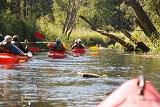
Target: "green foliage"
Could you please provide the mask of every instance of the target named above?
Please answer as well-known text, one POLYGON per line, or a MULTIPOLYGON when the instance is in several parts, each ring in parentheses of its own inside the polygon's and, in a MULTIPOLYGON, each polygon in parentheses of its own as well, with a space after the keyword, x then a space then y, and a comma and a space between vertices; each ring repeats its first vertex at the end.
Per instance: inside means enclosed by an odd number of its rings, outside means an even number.
MULTIPOLYGON (((80 15, 84 16, 96 26, 102 29, 109 31, 115 31, 123 29, 132 31, 133 29, 137 29, 139 28, 134 21, 134 15, 132 9, 123 2, 123 0, 20 0, 20 5, 16 4, 18 0, 1 0, 0 3, 0 32, 4 35, 8 35, 6 34, 12 35, 16 34, 20 36, 20 40, 21 39, 27 38, 31 40, 34 40, 33 34, 35 31, 39 31, 46 36, 46 41, 54 41, 59 36, 68 46, 76 40, 74 39, 81 38, 84 44, 88 46, 99 44, 106 46, 107 44, 107 38, 101 35, 87 29, 85 29, 90 27, 88 24, 78 17, 80 15), (76 18, 76 25, 72 34, 71 33, 71 38, 67 39, 64 35, 61 35, 63 25, 68 13, 70 4, 70 3, 74 1, 78 4, 76 4, 78 10, 76 18), (19 5, 20 11, 17 11, 19 5)), ((143 6, 148 15, 158 30, 160 31, 160 5, 159 7, 160 0, 140 0, 140 2, 143 6)), ((142 31, 134 31, 132 34, 134 37, 136 39, 144 42, 155 51, 159 50, 159 40, 153 44, 146 39, 142 31)), ((125 41, 130 42, 128 39, 124 38, 125 41)), ((116 47, 120 47, 116 43, 116 47)))
POLYGON ((160 17, 160 8, 159 3, 160 5, 160 0, 145 0, 145 2, 142 0, 143 2, 142 3, 144 4, 144 8, 145 10, 148 14, 148 15, 152 21, 159 30, 160 32, 160 19, 159 21, 160 17))
POLYGON ((17 21, 15 17, 11 16, 7 16, 9 17, 2 18, 2 20, 0 20, 1 25, 0 28, 0 33, 1 31, 3 35, 8 35, 8 34, 12 36, 14 35, 18 35, 22 41, 23 40, 26 38, 29 40, 32 40, 33 38, 33 34, 37 29, 36 23, 32 20, 34 19, 21 19, 17 21))
POLYGON ((33 15, 38 18, 41 16, 44 16, 51 13, 52 11, 52 7, 53 1, 51 0, 31 0, 29 4, 31 5, 29 5, 30 9, 29 7, 30 11, 30 14, 33 15))
POLYGON ((105 37, 98 33, 94 32, 90 30, 84 29, 79 29, 75 31, 74 31, 71 36, 70 42, 73 43, 74 43, 74 40, 80 38, 82 41, 84 45, 89 46, 95 46, 97 44, 101 44, 102 46, 106 46, 107 40, 108 38, 105 37))
POLYGON ((51 41, 49 42, 53 41, 58 37, 62 37, 61 34, 61 27, 58 26, 51 23, 49 17, 45 16, 47 17, 41 17, 41 18, 37 20, 37 25, 40 30, 41 28, 41 33, 42 31, 45 36, 47 38, 44 40, 49 41, 51 41))

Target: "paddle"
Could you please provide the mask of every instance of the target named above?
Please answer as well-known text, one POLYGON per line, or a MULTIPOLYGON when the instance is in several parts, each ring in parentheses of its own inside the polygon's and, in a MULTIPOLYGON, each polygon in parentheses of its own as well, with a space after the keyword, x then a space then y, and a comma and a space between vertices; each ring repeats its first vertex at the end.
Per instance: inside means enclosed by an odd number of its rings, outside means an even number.
MULTIPOLYGON (((44 40, 45 38, 45 36, 41 34, 41 33, 37 31, 37 32, 34 33, 34 37, 35 37, 40 40, 44 40)), ((31 47, 28 49, 32 52, 37 52, 43 50, 37 47, 31 47)), ((27 42, 29 43, 33 43, 40 44, 44 43, 45 44, 52 43, 50 42, 27 42)), ((62 37, 63 36, 61 35, 56 38, 57 39, 62 37)), ((22 41, 22 43, 23 43, 23 42, 22 41)))
POLYGON ((44 40, 45 38, 45 36, 41 34, 41 33, 37 31, 37 32, 34 33, 34 37, 38 38, 40 40, 44 40))
POLYGON ((31 52, 25 53, 16 46, 17 45, 12 44, 13 48, 13 51, 22 55, 26 55, 30 58, 33 57, 32 53, 31 52))
MULTIPOLYGON (((42 44, 45 43, 43 44, 51 43, 49 42, 27 42, 30 43, 42 44)), ((24 43, 26 42, 22 42, 20 43, 24 43)))
MULTIPOLYGON (((37 31, 37 32, 34 33, 34 37, 40 40, 44 40, 45 38, 45 36, 41 34, 41 33, 37 31)), ((41 48, 37 47, 29 47, 28 50, 32 52, 37 52, 41 51, 41 48)), ((49 43, 47 42, 27 42, 30 43, 37 43, 35 44, 41 43, 39 44, 44 43, 49 43)), ((24 43, 26 42, 22 42, 20 43, 24 43)))

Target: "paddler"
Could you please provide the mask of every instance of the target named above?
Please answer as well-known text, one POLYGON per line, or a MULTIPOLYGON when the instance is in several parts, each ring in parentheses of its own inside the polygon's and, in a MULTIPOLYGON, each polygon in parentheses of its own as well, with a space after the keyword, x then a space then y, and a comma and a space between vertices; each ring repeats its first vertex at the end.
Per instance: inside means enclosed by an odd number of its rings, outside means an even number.
POLYGON ((61 41, 58 37, 55 42, 56 43, 50 43, 46 45, 49 47, 49 51, 53 51, 64 52, 66 51, 66 49, 61 42, 61 41))
POLYGON ((71 48, 71 50, 75 48, 79 48, 84 49, 85 48, 82 43, 81 39, 77 39, 76 41, 75 39, 75 42, 71 48))
POLYGON ((28 42, 27 40, 25 40, 25 49, 23 46, 20 42, 19 38, 16 34, 15 36, 14 34, 12 43, 15 45, 21 50, 25 53, 28 53, 28 44, 27 46, 28 42))
POLYGON ((7 35, 3 38, 5 39, 1 42, 0 43, 0 49, 2 53, 10 53, 18 55, 24 55, 24 52, 19 49, 18 47, 11 43, 13 38, 9 35, 7 35))

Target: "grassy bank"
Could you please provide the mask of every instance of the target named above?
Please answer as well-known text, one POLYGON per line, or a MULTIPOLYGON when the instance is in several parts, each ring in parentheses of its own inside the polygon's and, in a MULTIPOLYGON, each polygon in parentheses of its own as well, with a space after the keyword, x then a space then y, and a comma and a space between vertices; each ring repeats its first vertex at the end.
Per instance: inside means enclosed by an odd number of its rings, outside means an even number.
MULTIPOLYGON (((87 47, 94 46, 97 44, 101 44, 103 47, 114 48, 123 50, 123 47, 118 43, 117 43, 114 45, 108 45, 113 43, 111 42, 113 41, 109 41, 109 38, 102 35, 98 33, 87 28, 84 28, 74 29, 69 39, 64 35, 61 35, 62 29, 63 28, 58 25, 54 24, 45 19, 46 20, 42 19, 38 21, 37 20, 37 24, 43 33, 46 37, 45 41, 51 42, 56 40, 55 39, 58 37, 61 38, 63 42, 68 48, 74 43, 75 39, 76 39, 80 38, 85 46, 87 47)), ((159 42, 160 44, 160 39, 158 40, 153 44, 144 34, 141 30, 138 30, 141 28, 137 28, 134 32, 131 32, 132 38, 137 40, 140 41, 144 42, 151 50, 151 52, 155 52, 155 53, 160 51, 160 47, 159 42)), ((115 32, 111 34, 115 34, 113 35, 117 36, 128 43, 132 44, 134 46, 136 45, 126 37, 125 36, 125 35, 120 32, 115 32)))

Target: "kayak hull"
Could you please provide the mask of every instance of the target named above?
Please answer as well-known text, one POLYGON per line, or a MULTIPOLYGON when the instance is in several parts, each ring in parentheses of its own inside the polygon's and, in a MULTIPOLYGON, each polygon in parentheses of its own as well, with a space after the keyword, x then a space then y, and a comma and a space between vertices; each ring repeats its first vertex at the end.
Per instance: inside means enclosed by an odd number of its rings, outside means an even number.
POLYGON ((85 53, 85 49, 83 48, 84 49, 80 48, 76 48, 72 49, 72 52, 75 53, 84 54, 85 53))
POLYGON ((83 48, 84 49, 80 48, 75 48, 73 49, 72 50, 72 55, 75 56, 79 56, 83 54, 85 54, 85 49, 83 48))
POLYGON ((57 59, 65 58, 66 57, 66 53, 64 52, 58 52, 54 51, 52 52, 48 52, 48 57, 52 58, 57 59))
POLYGON ((15 64, 25 62, 29 60, 30 59, 26 56, 14 55, 15 54, 5 53, 0 53, 0 64, 15 64))

